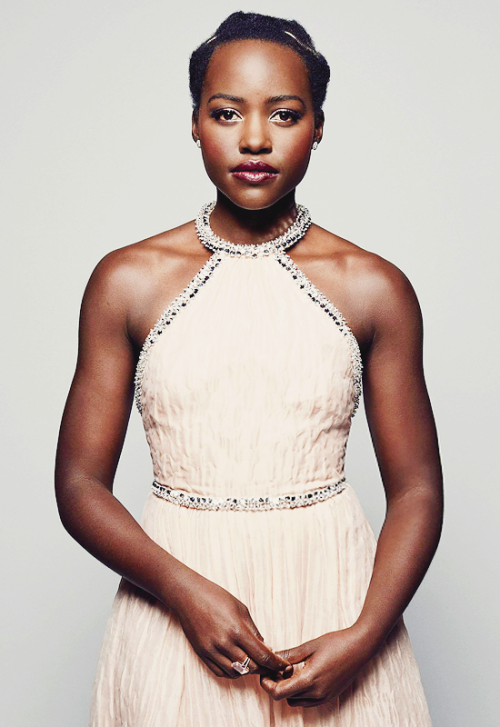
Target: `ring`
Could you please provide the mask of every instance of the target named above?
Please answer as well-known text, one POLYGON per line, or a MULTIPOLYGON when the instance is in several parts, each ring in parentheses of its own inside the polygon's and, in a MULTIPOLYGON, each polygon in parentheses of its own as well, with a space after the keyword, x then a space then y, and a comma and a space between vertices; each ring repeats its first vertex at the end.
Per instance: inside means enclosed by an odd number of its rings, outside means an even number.
POLYGON ((245 674, 249 673, 250 670, 248 666, 250 662, 250 657, 247 656, 244 661, 243 663, 242 663, 238 661, 232 662, 231 666, 241 675, 245 675, 245 674))

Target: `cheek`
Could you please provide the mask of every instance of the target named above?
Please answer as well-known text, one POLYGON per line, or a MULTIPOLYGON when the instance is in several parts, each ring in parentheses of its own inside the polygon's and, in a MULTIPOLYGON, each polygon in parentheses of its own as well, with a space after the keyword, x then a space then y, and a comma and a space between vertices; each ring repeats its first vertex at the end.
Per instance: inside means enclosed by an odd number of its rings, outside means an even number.
POLYGON ((214 155, 227 152, 227 150, 234 142, 228 128, 223 128, 220 126, 207 119, 204 123, 200 124, 200 136, 203 140, 203 147, 207 153, 214 155))
POLYGON ((231 148, 231 145, 228 139, 221 136, 213 135, 205 136, 203 146, 203 152, 205 163, 206 165, 215 170, 217 167, 225 165, 225 161, 231 148))
POLYGON ((301 133, 285 142, 283 146, 283 151, 286 156, 289 165, 299 169, 304 167, 308 162, 311 144, 311 135, 308 131, 307 133, 301 133))

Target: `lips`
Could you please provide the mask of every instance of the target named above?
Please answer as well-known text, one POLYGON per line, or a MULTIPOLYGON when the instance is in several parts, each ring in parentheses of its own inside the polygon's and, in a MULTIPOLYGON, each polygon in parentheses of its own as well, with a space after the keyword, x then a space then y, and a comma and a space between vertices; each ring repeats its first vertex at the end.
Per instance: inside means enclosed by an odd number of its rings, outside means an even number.
POLYGON ((255 172, 259 172, 278 173, 278 170, 262 161, 253 161, 249 160, 240 164, 231 170, 233 172, 246 171, 255 172))
POLYGON ((255 161, 247 160, 231 170, 234 176, 244 181, 256 184, 272 179, 277 178, 278 170, 262 161, 255 161))

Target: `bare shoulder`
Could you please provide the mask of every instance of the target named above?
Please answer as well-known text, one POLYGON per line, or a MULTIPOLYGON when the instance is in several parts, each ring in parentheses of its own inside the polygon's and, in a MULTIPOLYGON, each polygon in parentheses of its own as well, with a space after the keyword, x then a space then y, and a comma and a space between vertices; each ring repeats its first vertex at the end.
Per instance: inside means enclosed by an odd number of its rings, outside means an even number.
POLYGON ((152 278, 158 270, 163 268, 168 261, 174 263, 176 259, 195 255, 200 245, 196 245, 196 238, 193 234, 193 222, 187 222, 182 225, 137 242, 113 250, 105 255, 97 264, 90 279, 96 278, 101 284, 108 284, 118 289, 140 286, 142 281, 146 280, 150 283, 152 278))
POLYGON ((375 296, 384 296, 390 293, 398 296, 408 294, 413 289, 409 280, 402 270, 386 259, 374 252, 365 249, 354 243, 317 226, 318 231, 317 236, 319 254, 328 258, 343 274, 348 276, 350 285, 358 286, 375 296))
POLYGON ((393 327, 398 324, 420 325, 421 313, 416 293, 410 281, 404 272, 393 263, 379 255, 314 224, 313 230, 314 236, 310 247, 317 259, 316 267, 325 287, 328 288, 328 277, 332 282, 332 296, 341 302, 340 307, 359 332, 359 338, 367 342, 379 331, 387 327, 393 327))
POLYGON ((86 320, 98 315, 101 320, 106 320, 109 328, 124 332, 138 350, 157 319, 171 301, 176 297, 208 258, 206 250, 199 242, 193 220, 177 227, 129 245, 111 251, 99 261, 91 275, 84 294, 82 312, 86 320))
POLYGON ((184 260, 199 253, 200 244, 196 245, 196 238, 193 234, 194 227, 193 222, 187 222, 177 227, 109 252, 98 262, 89 280, 89 286, 97 286, 102 290, 114 291, 117 295, 121 293, 128 295, 132 290, 136 298, 144 286, 150 287, 155 281, 170 265, 175 266, 176 262, 184 260))

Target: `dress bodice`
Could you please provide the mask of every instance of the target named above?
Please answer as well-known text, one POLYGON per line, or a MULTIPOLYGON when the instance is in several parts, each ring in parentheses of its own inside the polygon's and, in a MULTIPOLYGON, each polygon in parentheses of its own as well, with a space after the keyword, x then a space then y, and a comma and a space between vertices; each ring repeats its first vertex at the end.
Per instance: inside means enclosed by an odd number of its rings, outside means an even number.
POLYGON ((216 250, 185 289, 165 311, 147 337, 137 365, 136 395, 151 453, 155 481, 176 489, 214 497, 275 496, 285 493, 299 493, 325 485, 343 476, 345 452, 351 421, 361 393, 361 358, 357 342, 339 310, 310 282, 284 250, 254 257, 216 250))

